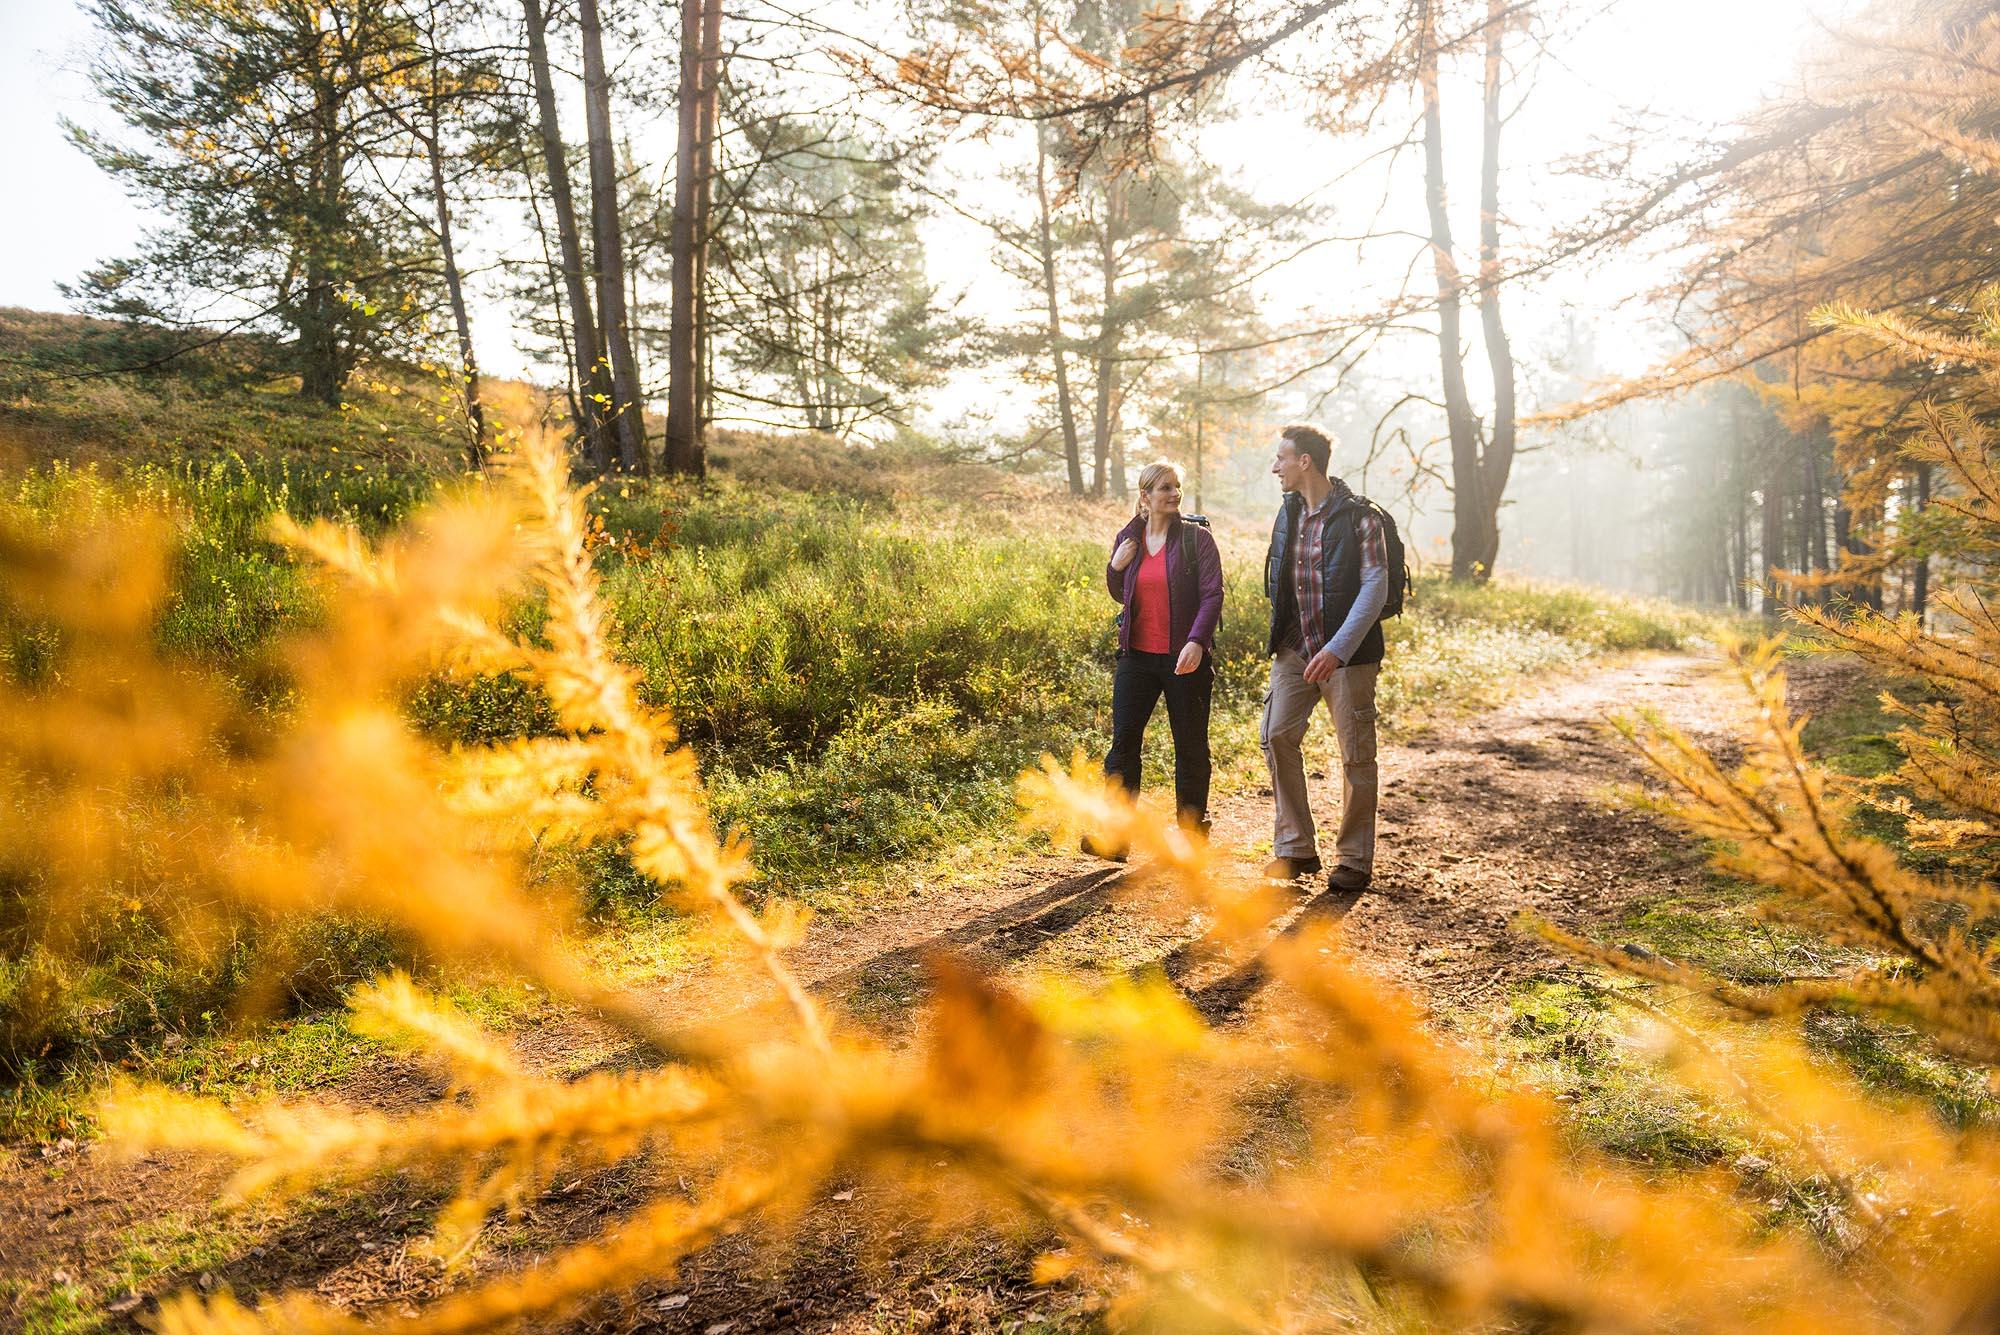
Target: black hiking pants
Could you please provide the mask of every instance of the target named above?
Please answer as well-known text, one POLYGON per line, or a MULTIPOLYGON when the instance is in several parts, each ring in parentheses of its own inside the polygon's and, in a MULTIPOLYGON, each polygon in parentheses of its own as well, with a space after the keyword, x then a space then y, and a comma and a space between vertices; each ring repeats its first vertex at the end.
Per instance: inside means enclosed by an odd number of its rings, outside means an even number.
POLYGON ((1173 745, 1177 812, 1183 821, 1205 826, 1211 775, 1209 723, 1214 676, 1210 654, 1205 653, 1199 669, 1183 676, 1174 672, 1174 655, 1126 651, 1117 658, 1112 699, 1112 742, 1104 764, 1106 776, 1117 778, 1127 791, 1136 797, 1141 785, 1143 735, 1156 706, 1164 695, 1173 745))

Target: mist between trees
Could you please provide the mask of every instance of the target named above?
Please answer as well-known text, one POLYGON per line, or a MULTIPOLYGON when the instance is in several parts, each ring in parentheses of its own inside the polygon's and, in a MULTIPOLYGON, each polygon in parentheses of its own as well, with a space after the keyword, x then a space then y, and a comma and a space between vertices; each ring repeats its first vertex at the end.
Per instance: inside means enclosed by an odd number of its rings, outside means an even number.
MULTIPOLYGON (((31 470, 0 514, 0 765, 11 1076, 208 1003, 156 982, 176 951, 230 990, 312 1004, 380 964, 547 997, 616 1046, 552 1071, 401 971, 350 990, 346 1038, 417 1048, 449 1072, 426 1097, 371 1112, 310 1098, 229 1103, 119 1076, 88 1116, 116 1144, 229 1159, 240 1198, 408 1184, 427 1231, 393 1253, 438 1281, 394 1310, 356 1311, 284 1269, 248 1299, 199 1279, 146 1314, 168 1332, 478 1330, 599 1315, 736 1231, 806 1245, 837 1203, 867 1245, 992 1232, 1042 1293, 1068 1284, 1092 1329, 1984 1330, 2000 1321, 2000 903, 2000 623, 1991 610, 2000 545, 2000 17, 1967 0, 1879 4, 1821 40, 1785 95, 1705 142, 1614 119, 1556 189, 1512 162, 1510 128, 1601 12, 1552 0, 1226 0, 1202 10, 928 3, 800 14, 777 6, 100 0, 96 85, 127 128, 76 136, 163 219, 141 248, 78 279, 78 300, 129 320, 117 359, 31 366, 18 401, 54 380, 149 375, 227 345, 236 386, 338 406, 366 376, 425 368, 470 481, 281 460, 128 474, 164 504, 143 508, 89 471, 31 470), (886 859, 994 822, 994 766, 1080 734, 1107 655, 1086 497, 1126 496, 1142 456, 1173 453, 1204 506, 1268 506, 1262 447, 1276 419, 1307 415, 1340 436, 1339 472, 1404 514, 1435 569, 1382 677, 1393 708, 1435 679, 1463 686, 1608 649, 1681 647, 1686 625, 1490 580, 1511 566, 1623 584, 1776 618, 1884 673, 1893 762, 1864 779, 1822 769, 1785 694, 1782 645, 1731 651, 1749 733, 1738 765, 1651 716, 1622 724, 1664 787, 1652 804, 1708 847, 1784 938, 1749 971, 1541 925, 1630 1024, 1588 1054, 1674 1084, 1700 1154, 1654 1159, 1592 1141, 1552 1098, 1351 964, 1331 927, 1185 829, 1104 789, 1095 766, 1046 758, 1015 780, 1027 824, 1067 853, 1084 837, 1134 851, 1133 902, 1200 929, 1188 948, 1270 1009, 1206 1015, 1162 971, 1003 978, 945 958, 887 1035, 814 989, 799 967, 807 913, 759 879, 789 859, 886 859), (728 426, 816 432, 823 463, 977 454, 1037 476, 1057 498, 961 496, 916 517, 769 483, 797 439, 759 437, 727 479, 702 478, 728 426), (570 890, 670 909, 706 992, 680 1010, 594 966, 570 890), (1680 342, 1643 375, 1612 376, 1608 307, 1536 328, 1518 313, 1639 254, 1680 342), (1263 105, 1351 155, 1283 197, 1216 160, 1216 137, 1263 105), (621 1209, 469 1274, 484 1229, 636 1163, 621 1209), (476 363, 476 319, 496 301, 535 341, 552 394, 502 390, 476 363), (1310 301, 1297 293, 1331 252, 1397 259, 1310 301), (971 384, 1029 405, 941 426, 926 413, 971 384), (1447 652, 1478 606, 1504 609, 1474 655, 1447 652), (92 978, 146 1002, 121 1017, 85 991, 92 978), (979 238, 980 256, 937 254, 942 235, 979 238)), ((1261 628, 1241 616, 1216 649, 1244 756, 1261 628)))
MULTIPOLYGON (((1561 0, 1229 0, 1192 12, 1116 0, 988 6, 944 0, 790 9, 480 0, 365 0, 248 6, 99 2, 90 78, 119 125, 71 128, 75 141, 162 220, 132 254, 108 258, 66 289, 84 307, 178 332, 130 361, 143 369, 230 335, 253 335, 267 371, 332 404, 372 359, 441 367, 467 464, 481 466, 489 444, 476 347, 503 348, 552 385, 582 472, 702 474, 714 428, 756 426, 821 432, 861 447, 901 437, 1051 475, 1075 495, 1126 495, 1138 462, 1165 453, 1186 464, 1196 501, 1262 509, 1264 448, 1281 420, 1321 418, 1338 436, 1337 467, 1402 516, 1422 557, 1472 581, 1508 566, 1723 603, 1776 605, 1740 591, 1778 565, 1828 572, 1925 504, 1925 472, 1879 467, 1861 440, 1900 430, 1922 386, 1866 357, 1846 368, 1806 317, 1819 301, 1967 303, 1983 282, 1991 212, 1902 93, 1955 18, 1950 6, 1889 6, 1822 40, 1796 88, 1733 129, 1663 121, 1600 98, 1585 126, 1549 127, 1578 93, 1569 69, 1620 9, 1561 0), (1654 419, 1583 412, 1731 377, 1761 388, 1677 401, 1654 419), (1635 346, 1665 369, 1633 378, 1635 346)), ((1924 604, 1927 571, 1867 575, 1864 596, 1924 604)))

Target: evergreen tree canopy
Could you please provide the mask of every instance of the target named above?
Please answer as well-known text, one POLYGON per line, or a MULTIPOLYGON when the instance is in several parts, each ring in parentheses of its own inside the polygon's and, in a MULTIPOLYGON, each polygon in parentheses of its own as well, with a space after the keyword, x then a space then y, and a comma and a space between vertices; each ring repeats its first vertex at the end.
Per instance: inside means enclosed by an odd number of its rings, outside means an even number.
POLYGON ((435 278, 434 241, 367 171, 366 154, 401 131, 365 92, 417 59, 391 6, 372 0, 253 0, 98 0, 93 12, 105 40, 91 73, 98 92, 135 133, 113 137, 70 124, 72 139, 166 222, 146 235, 136 255, 93 268, 68 292, 97 311, 186 325, 211 324, 276 332, 288 341, 279 369, 298 374, 302 394, 332 403, 359 357, 403 342, 416 326, 435 278))

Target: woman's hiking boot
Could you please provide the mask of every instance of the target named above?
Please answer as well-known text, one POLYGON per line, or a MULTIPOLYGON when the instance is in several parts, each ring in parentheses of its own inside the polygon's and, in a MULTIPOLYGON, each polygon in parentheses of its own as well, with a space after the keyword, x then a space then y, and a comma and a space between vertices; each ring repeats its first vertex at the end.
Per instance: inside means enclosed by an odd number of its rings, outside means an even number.
POLYGON ((1321 859, 1314 854, 1303 857, 1277 856, 1265 865, 1264 872, 1265 879, 1275 881, 1292 881, 1319 872, 1322 867, 1321 859))
POLYGON ((1080 841, 1080 851, 1090 856, 1121 864, 1127 860, 1128 852, 1126 847, 1102 843, 1094 836, 1086 835, 1080 841))

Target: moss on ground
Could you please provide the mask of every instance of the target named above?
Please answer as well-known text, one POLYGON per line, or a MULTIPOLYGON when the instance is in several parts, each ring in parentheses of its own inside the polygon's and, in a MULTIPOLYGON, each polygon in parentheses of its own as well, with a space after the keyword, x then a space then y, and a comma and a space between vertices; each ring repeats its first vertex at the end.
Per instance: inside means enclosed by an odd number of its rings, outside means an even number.
MULTIPOLYGON (((1624 1039, 1638 1013, 1620 997, 1663 1002, 1665 989, 1580 968, 1518 983, 1496 1046, 1517 1077, 1553 1092, 1570 1112, 1569 1124, 1581 1140, 1651 1165, 1672 1166, 1735 1160, 1749 1144, 1710 1108, 1658 1072, 1651 1057, 1624 1039)), ((1605 941, 1696 966, 1735 983, 1752 986, 1845 973, 1867 962, 1864 954, 1772 917, 1768 890, 1709 868, 1709 849, 1690 843, 1662 846, 1662 880, 1679 883, 1674 890, 1641 901, 1599 935, 1605 941)), ((2000 1125, 2000 1098, 1984 1072, 1944 1057, 1914 1029, 1832 1009, 1803 1016, 1800 1032, 1810 1049, 1837 1063, 1865 1088, 1894 1099, 1915 1101, 1948 1126, 2000 1125)), ((1885 682, 1856 673, 1840 696, 1813 718, 1803 734, 1808 751, 1832 770, 1858 779, 1893 772, 1902 758, 1888 735, 1893 722, 1878 700, 1885 682)), ((1916 865, 1931 865, 1926 855, 1909 849, 1895 817, 1864 809, 1860 826, 1916 865)), ((1775 1209, 1797 1212, 1809 1223, 1824 1209, 1822 1183, 1783 1183, 1775 1209)))

